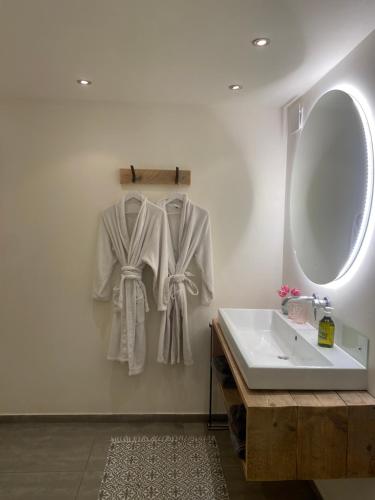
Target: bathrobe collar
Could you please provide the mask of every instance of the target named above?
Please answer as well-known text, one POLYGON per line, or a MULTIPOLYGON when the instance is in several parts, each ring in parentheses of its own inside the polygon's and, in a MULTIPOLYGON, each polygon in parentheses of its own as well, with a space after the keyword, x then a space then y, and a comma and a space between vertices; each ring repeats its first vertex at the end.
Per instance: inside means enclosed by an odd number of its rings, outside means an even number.
POLYGON ((141 192, 129 192, 124 195, 116 205, 116 214, 120 231, 119 232, 125 249, 126 249, 128 256, 128 260, 130 259, 134 245, 138 241, 140 234, 143 221, 145 216, 147 199, 141 192), (125 205, 128 200, 133 198, 138 199, 141 203, 131 235, 129 232, 126 217, 125 205))
POLYGON ((173 265, 171 270, 173 273, 180 268, 185 258, 183 251, 185 244, 187 234, 189 230, 189 226, 188 222, 191 212, 191 202, 185 193, 174 193, 161 201, 160 204, 165 210, 167 205, 175 200, 180 200, 182 203, 178 232, 177 251, 177 262, 173 250, 172 237, 170 229, 168 226, 168 243, 170 250, 170 260, 173 265))

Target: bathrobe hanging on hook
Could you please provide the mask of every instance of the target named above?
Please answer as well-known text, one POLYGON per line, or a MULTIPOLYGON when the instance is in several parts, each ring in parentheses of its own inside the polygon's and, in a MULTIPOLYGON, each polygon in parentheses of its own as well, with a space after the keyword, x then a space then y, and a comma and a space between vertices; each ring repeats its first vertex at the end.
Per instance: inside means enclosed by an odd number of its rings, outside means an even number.
POLYGON ((168 309, 162 313, 162 317, 157 360, 160 362, 173 364, 182 362, 186 365, 192 364, 193 360, 188 322, 187 295, 200 295, 202 304, 208 305, 213 297, 213 272, 212 251, 209 216, 207 211, 193 204, 185 194, 176 194, 158 203, 166 210, 168 221, 168 229, 167 234, 169 259, 168 260, 168 277, 165 283, 165 300, 168 309), (187 270, 194 257, 201 274, 201 289, 199 292, 195 277, 187 270))
POLYGON ((147 294, 142 278, 142 272, 145 265, 150 266, 153 272, 153 288, 158 310, 165 310, 164 284, 167 277, 168 260, 167 247, 167 222, 165 212, 158 206, 149 201, 141 194, 132 192, 127 194, 115 205, 107 209, 101 216, 98 235, 96 270, 94 285, 94 299, 107 301, 113 299, 113 319, 107 359, 128 362, 130 375, 138 374, 143 370, 146 350, 145 327, 145 314, 148 310, 147 294), (115 286, 112 290, 112 275, 117 263, 121 270, 115 286))

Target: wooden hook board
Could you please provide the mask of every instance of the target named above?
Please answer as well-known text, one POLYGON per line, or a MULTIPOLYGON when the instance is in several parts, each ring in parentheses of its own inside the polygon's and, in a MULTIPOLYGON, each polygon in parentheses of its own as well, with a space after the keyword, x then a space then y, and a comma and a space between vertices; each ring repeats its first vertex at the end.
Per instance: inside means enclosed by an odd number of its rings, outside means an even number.
POLYGON ((152 169, 135 169, 136 179, 135 183, 133 181, 132 170, 124 168, 120 170, 120 184, 156 184, 177 185, 191 185, 191 170, 179 170, 178 177, 178 183, 176 184, 176 170, 152 169))

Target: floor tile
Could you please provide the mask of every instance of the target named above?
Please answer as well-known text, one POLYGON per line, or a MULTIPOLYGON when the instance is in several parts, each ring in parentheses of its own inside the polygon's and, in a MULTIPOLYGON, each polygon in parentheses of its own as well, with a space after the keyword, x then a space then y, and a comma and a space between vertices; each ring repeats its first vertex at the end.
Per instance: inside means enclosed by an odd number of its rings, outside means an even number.
POLYGON ((185 423, 184 426, 184 433, 186 434, 199 435, 209 435, 209 432, 207 428, 207 424, 202 422, 203 423, 185 423))
POLYGON ((224 473, 230 498, 236 495, 247 494, 249 499, 256 499, 260 498, 265 499, 262 488, 262 483, 258 482, 249 482, 244 479, 243 475, 239 477, 237 475, 233 476, 229 473, 227 468, 224 473))
POLYGON ((103 471, 105 466, 108 450, 110 443, 110 437, 102 440, 100 439, 94 442, 94 444, 85 470, 92 471, 103 471))
POLYGON ((103 469, 99 471, 87 471, 85 472, 80 486, 78 495, 77 500, 97 500, 102 477, 103 473, 103 469))
POLYGON ((127 423, 117 423, 113 424, 109 423, 97 424, 94 431, 95 433, 95 437, 113 437, 127 435, 137 435, 139 434, 144 435, 177 434, 184 434, 184 423, 177 423, 137 422, 139 423, 131 422, 127 423))
MULTIPOLYGON (((263 492, 244 492, 240 493, 231 493, 229 499, 230 500, 266 500, 266 499, 262 493, 263 492)), ((277 496, 272 500, 279 500, 277 496)))
POLYGON ((222 464, 224 475, 227 481, 245 481, 244 476, 243 468, 242 465, 231 465, 227 466, 224 464, 222 464))
POLYGON ((268 500, 272 500, 276 498, 279 500, 316 500, 316 496, 314 492, 307 481, 280 481, 276 482, 264 482, 262 487, 265 499, 268 500))
POLYGON ((241 466, 238 458, 233 448, 228 431, 215 431, 215 437, 219 447, 221 460, 223 466, 228 466, 239 467, 241 470, 241 466))
POLYGON ((55 473, 0 473, 0 496, 1 500, 74 500, 76 496, 81 479, 81 473, 53 472, 55 473))
POLYGON ((95 433, 91 427, 79 425, 53 424, 32 425, 18 424, 5 424, 0 427, 0 472, 60 472, 64 471, 77 472, 84 470, 94 441, 95 433))

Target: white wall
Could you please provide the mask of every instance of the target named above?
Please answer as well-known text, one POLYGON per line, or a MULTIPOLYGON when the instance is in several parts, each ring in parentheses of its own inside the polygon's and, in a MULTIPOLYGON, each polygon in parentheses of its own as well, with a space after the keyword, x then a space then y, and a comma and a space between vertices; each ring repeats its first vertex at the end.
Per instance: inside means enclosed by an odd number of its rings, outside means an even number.
MULTIPOLYGON (((0 102, 0 413, 202 413, 207 411, 208 398, 209 342, 208 322, 215 315, 218 306, 274 307, 278 302, 275 292, 281 282, 283 225, 284 183, 280 111, 275 109, 248 109, 242 104, 213 109, 176 106, 131 106, 102 103, 28 101, 0 102), (91 288, 97 224, 99 212, 116 201, 124 192, 118 181, 118 169, 131 164, 148 168, 172 168, 176 165, 192 170, 192 185, 187 191, 193 201, 209 210, 212 222, 216 287, 216 299, 210 308, 200 307, 197 301, 191 300, 190 321, 196 365, 188 368, 157 365, 155 360, 159 318, 154 305, 147 321, 148 341, 148 357, 145 373, 129 379, 126 366, 105 360, 111 306, 91 301, 91 288)), ((168 192, 164 186, 146 187, 140 188, 154 201, 168 192)), ((151 276, 146 272, 146 284, 151 276)))
MULTIPOLYGON (((335 314, 346 323, 364 333, 370 340, 369 371, 369 391, 375 394, 375 269, 374 263, 375 255, 375 232, 372 236, 369 249, 360 267, 349 282, 339 287, 331 285, 319 286, 312 283, 304 276, 299 267, 292 249, 289 222, 289 194, 290 178, 297 136, 289 134, 288 139, 286 215, 284 249, 283 280, 293 286, 301 287, 303 291, 309 293, 314 291, 321 296, 328 295, 335 305, 335 314)), ((302 104, 304 108, 304 114, 308 113, 315 100, 323 93, 334 86, 349 85, 358 91, 366 101, 372 113, 375 114, 375 75, 373 61, 375 46, 375 31, 347 57, 310 90, 288 109, 289 131, 292 127, 298 104, 302 104)), ((320 481, 318 485, 325 499, 330 500, 360 498, 364 500, 373 500, 375 496, 375 479, 363 480, 320 481)))

